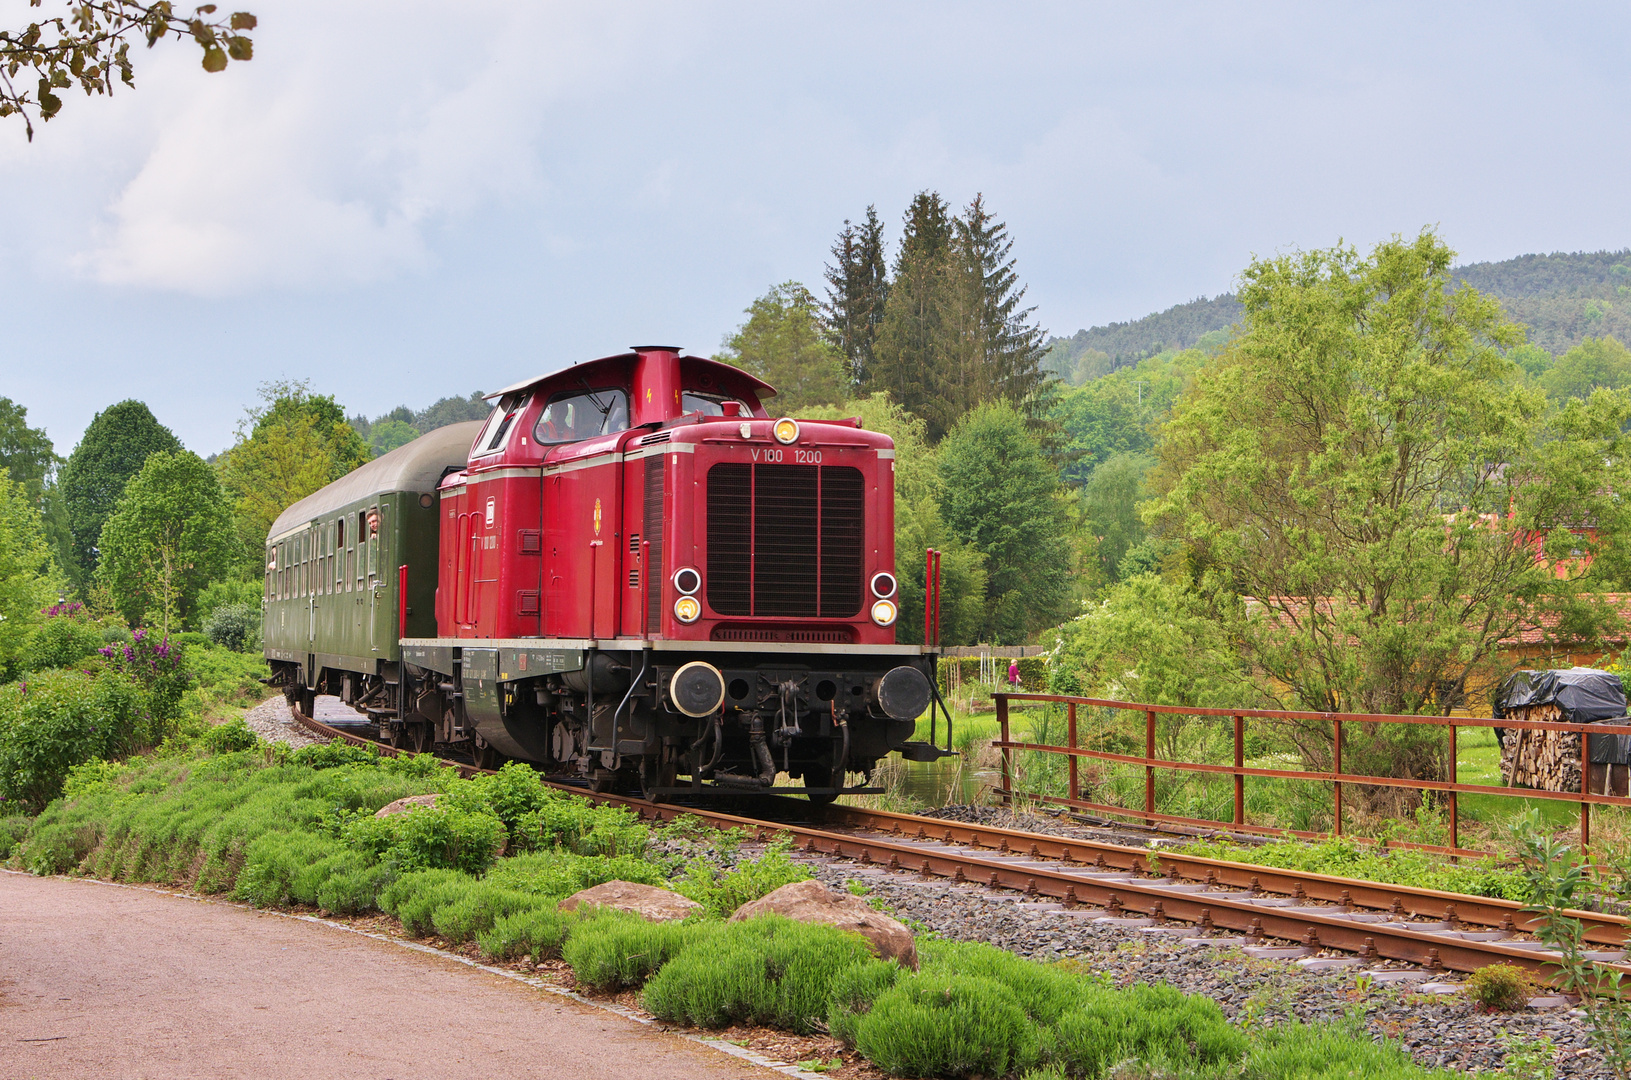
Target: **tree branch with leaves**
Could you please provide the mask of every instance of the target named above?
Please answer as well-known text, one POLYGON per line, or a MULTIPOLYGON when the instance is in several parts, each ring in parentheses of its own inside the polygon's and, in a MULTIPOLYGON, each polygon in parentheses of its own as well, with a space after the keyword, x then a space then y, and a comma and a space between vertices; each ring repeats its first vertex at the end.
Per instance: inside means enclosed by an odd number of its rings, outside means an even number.
MULTIPOLYGON (((247 61, 253 57, 253 44, 247 33, 258 25, 255 15, 241 11, 217 18, 217 4, 205 4, 184 15, 168 0, 151 3, 128 0, 73 0, 66 4, 67 14, 30 23, 23 30, 0 30, 0 117, 21 116, 31 142, 34 116, 44 123, 59 114, 64 102, 57 92, 77 85, 87 94, 112 94, 115 81, 134 88, 134 65, 129 53, 132 38, 144 39, 149 49, 167 37, 194 40, 201 48, 203 70, 213 73, 225 70, 230 60, 247 61)), ((30 7, 41 7, 43 0, 30 0, 30 7)))

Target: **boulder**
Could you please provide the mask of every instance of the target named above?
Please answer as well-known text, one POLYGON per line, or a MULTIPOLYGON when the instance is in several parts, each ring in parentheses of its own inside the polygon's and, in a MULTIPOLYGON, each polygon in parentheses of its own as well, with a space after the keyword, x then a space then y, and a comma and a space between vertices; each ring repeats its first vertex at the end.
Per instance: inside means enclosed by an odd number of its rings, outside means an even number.
POLYGON ((578 892, 560 901, 558 907, 565 911, 575 910, 581 905, 597 906, 633 913, 653 922, 658 922, 683 919, 691 913, 702 909, 702 905, 676 892, 648 885, 614 880, 578 892))
POLYGON ((880 958, 893 960, 915 970, 918 966, 913 935, 904 924, 874 909, 858 897, 834 891, 814 879, 787 884, 761 898, 742 905, 729 918, 733 922, 767 914, 777 914, 799 922, 826 924, 858 933, 865 937, 880 958))
POLYGON ((441 796, 437 794, 425 794, 402 798, 392 802, 383 807, 374 814, 375 818, 384 818, 408 812, 421 806, 433 806, 441 796))

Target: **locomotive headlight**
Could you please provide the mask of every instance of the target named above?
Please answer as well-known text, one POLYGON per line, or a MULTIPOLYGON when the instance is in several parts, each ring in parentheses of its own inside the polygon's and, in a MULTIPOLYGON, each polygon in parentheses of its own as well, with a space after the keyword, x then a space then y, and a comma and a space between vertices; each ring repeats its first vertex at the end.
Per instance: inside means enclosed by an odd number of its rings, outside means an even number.
POLYGON ((689 596, 695 594, 701 586, 701 579, 700 574, 695 568, 685 567, 676 571, 672 577, 672 582, 679 593, 689 596))
POLYGON ((776 441, 784 445, 789 445, 797 441, 800 431, 798 423, 790 418, 783 418, 776 421, 772 429, 773 435, 776 441))
POLYGON ((686 595, 678 598, 674 605, 674 615, 680 622, 688 624, 697 620, 701 613, 701 603, 693 596, 686 595))
POLYGON ((891 626, 896 619, 898 612, 897 606, 893 601, 886 599, 877 599, 871 607, 871 618, 879 626, 891 626))
POLYGON ((893 575, 887 572, 878 572, 871 580, 871 589, 874 595, 881 598, 891 598, 898 588, 896 580, 893 575))

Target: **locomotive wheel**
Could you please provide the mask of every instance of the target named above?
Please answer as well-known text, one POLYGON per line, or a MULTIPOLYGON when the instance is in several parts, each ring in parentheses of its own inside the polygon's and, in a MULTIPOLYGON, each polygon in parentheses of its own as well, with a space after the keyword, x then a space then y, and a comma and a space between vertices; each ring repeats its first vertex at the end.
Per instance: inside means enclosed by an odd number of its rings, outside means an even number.
POLYGON ((401 725, 394 724, 387 720, 381 722, 381 737, 386 744, 393 748, 400 748, 402 740, 402 732, 401 725))
MULTIPOLYGON (((806 787, 832 787, 833 773, 831 766, 817 765, 807 765, 804 769, 803 781, 806 787)), ((834 802, 837 796, 832 793, 808 793, 806 797, 812 805, 825 806, 834 802)))
POLYGON ((408 730, 408 740, 414 753, 423 753, 429 748, 430 740, 430 729, 428 724, 420 723, 413 723, 408 730))
POLYGON ((676 786, 677 778, 677 767, 674 761, 660 761, 652 757, 644 757, 641 762, 639 773, 640 797, 651 803, 661 803, 665 797, 654 792, 656 788, 676 786))

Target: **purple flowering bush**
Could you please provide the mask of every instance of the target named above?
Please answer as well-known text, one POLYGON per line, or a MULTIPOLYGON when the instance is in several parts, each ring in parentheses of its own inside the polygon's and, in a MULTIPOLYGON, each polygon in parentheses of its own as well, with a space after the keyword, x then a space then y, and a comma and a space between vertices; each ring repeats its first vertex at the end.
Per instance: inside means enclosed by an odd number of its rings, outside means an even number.
POLYGON ((145 628, 135 630, 130 642, 112 644, 97 650, 107 660, 109 669, 128 678, 140 689, 145 699, 146 710, 159 729, 172 723, 180 716, 182 696, 193 681, 193 676, 184 665, 181 647, 166 636, 156 634, 145 628))
POLYGON ((46 618, 31 632, 22 652, 22 668, 26 673, 73 667, 99 651, 104 641, 102 629, 89 616, 82 605, 77 602, 53 604, 41 611, 46 618))

